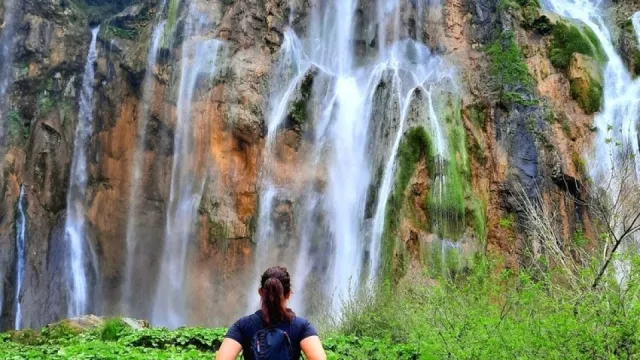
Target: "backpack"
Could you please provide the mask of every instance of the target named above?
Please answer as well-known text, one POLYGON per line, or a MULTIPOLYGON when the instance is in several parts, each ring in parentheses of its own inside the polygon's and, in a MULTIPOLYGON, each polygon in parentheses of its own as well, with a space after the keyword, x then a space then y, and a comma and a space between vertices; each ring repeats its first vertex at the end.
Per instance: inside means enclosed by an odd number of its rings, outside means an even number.
MULTIPOLYGON (((257 332, 253 337, 251 343, 251 347, 254 360, 292 360, 292 347, 290 338, 287 332, 274 327, 265 327, 257 332)), ((265 323, 256 315, 263 324, 265 323)))

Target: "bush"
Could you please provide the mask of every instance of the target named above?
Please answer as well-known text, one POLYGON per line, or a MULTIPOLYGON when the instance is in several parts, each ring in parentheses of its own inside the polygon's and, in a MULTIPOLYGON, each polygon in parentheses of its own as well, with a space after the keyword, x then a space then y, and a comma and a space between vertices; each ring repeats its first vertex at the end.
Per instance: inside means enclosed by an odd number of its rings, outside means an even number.
POLYGON ((127 326, 121 319, 115 318, 107 320, 103 327, 101 331, 101 339, 104 341, 114 341, 118 340, 121 334, 126 330, 127 326))

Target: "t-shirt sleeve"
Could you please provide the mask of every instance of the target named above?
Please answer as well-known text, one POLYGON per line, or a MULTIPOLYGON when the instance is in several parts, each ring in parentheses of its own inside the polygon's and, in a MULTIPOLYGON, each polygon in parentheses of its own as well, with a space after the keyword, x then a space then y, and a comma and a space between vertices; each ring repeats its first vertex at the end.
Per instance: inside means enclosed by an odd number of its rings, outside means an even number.
POLYGON ((317 336, 318 334, 316 330, 313 326, 308 320, 304 320, 304 322, 302 328, 300 340, 303 340, 311 336, 317 336))
POLYGON ((231 326, 228 330, 225 336, 225 338, 229 338, 236 341, 241 344, 243 343, 243 335, 244 323, 245 323, 244 319, 240 319, 231 326))

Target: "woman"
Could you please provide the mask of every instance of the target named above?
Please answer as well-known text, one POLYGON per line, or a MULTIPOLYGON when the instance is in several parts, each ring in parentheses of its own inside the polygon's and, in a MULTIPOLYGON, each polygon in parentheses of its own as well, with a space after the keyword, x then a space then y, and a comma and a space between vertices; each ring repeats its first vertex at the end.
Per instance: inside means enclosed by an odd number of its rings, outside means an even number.
POLYGON ((262 276, 260 289, 258 291, 261 298, 261 309, 252 315, 241 318, 229 329, 217 354, 216 360, 235 360, 242 349, 245 360, 255 360, 256 356, 266 359, 283 360, 300 360, 302 351, 308 360, 326 360, 326 355, 316 331, 312 325, 305 319, 297 316, 286 306, 291 294, 291 285, 290 276, 286 268, 278 266, 267 269, 262 276))

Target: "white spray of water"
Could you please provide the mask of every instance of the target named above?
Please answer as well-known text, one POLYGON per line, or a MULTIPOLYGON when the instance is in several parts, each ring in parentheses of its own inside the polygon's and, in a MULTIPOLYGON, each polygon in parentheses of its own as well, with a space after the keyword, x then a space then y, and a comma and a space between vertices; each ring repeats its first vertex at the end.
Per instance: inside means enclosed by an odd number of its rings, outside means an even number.
MULTIPOLYGON (((311 22, 307 38, 300 42, 296 33, 290 29, 285 33, 280 62, 273 79, 284 89, 272 92, 265 161, 268 165, 275 155, 271 153, 276 134, 286 119, 294 95, 312 68, 317 80, 326 86, 314 87, 312 97, 314 112, 308 121, 313 122, 313 147, 309 156, 307 168, 326 171, 326 186, 318 192, 311 183, 297 208, 296 236, 298 243, 292 246, 297 252, 283 258, 294 258, 294 288, 296 293, 291 306, 302 313, 312 269, 321 270, 324 287, 320 292, 332 294, 330 301, 333 313, 339 314, 343 303, 363 282, 373 284, 379 270, 380 244, 387 202, 394 183, 397 151, 405 130, 409 107, 417 89, 425 93, 426 86, 452 75, 451 71, 423 45, 413 40, 402 39, 400 28, 400 8, 397 2, 378 1, 378 51, 369 64, 359 65, 353 48, 357 1, 316 1, 312 5, 311 22), (384 152, 381 164, 374 164, 369 145, 372 134, 371 118, 376 104, 375 95, 384 75, 390 73, 394 93, 385 106, 399 106, 399 124, 384 124, 395 131, 388 146, 379 146, 384 152), (382 165, 383 171, 372 223, 365 219, 367 196, 373 177, 372 169, 382 165), (321 265, 311 251, 319 242, 329 252, 321 265), (367 251, 370 255, 368 265, 365 256, 367 251), (386 24, 391 24, 392 32, 388 31, 386 24)), ((257 238, 259 263, 267 265, 270 246, 278 236, 272 215, 273 207, 277 198, 292 195, 284 185, 273 182, 273 174, 267 170, 262 174, 261 193, 257 238)), ((446 142, 435 115, 427 128, 435 139, 439 153, 445 154, 446 142)), ((255 296, 249 303, 250 308, 258 302, 255 296)))
MULTIPOLYGON (((165 30, 166 21, 162 21, 156 25, 152 34, 151 43, 148 52, 146 71, 143 86, 142 108, 138 122, 136 145, 132 168, 132 182, 129 200, 129 212, 127 226, 126 241, 127 249, 125 282, 123 286, 121 309, 123 312, 128 313, 132 304, 134 291, 135 291, 133 282, 135 262, 136 260, 138 239, 137 218, 139 211, 138 207, 139 203, 141 190, 144 160, 144 151, 146 139, 146 132, 154 96, 154 68, 156 64, 159 47, 161 40, 165 30)), ((165 2, 162 3, 159 13, 161 14, 164 7, 165 2)))
POLYGON ((68 316, 74 316, 84 314, 88 309, 88 288, 85 264, 86 249, 91 247, 85 237, 85 199, 85 195, 88 175, 87 170, 87 157, 86 152, 93 129, 93 101, 94 65, 97 55, 97 50, 96 46, 99 28, 92 29, 92 37, 86 63, 85 65, 79 104, 79 112, 74 141, 74 148, 67 201, 67 212, 65 226, 65 237, 69 243, 70 253, 70 275, 71 279, 70 294, 68 305, 68 316))
POLYGON ((171 327, 176 327, 184 324, 186 320, 185 270, 188 245, 192 237, 198 209, 205 181, 204 177, 196 175, 193 137, 194 135, 192 105, 198 82, 204 76, 212 77, 215 73, 217 55, 221 44, 218 40, 201 38, 207 26, 207 18, 192 7, 189 11, 185 33, 185 41, 182 46, 181 75, 177 106, 177 115, 170 195, 167 214, 163 254, 152 316, 154 324, 171 327))
POLYGON ((16 257, 16 283, 15 304, 16 308, 15 317, 15 322, 14 326, 15 330, 20 330, 22 327, 22 313, 21 294, 25 269, 26 255, 26 217, 24 205, 24 198, 25 194, 24 185, 22 185, 20 191, 17 208, 18 214, 16 221, 16 248, 17 252, 16 257))
MULTIPOLYGON (((590 0, 554 0, 547 3, 551 10, 564 17, 580 21, 591 29, 597 37, 608 59, 604 71, 604 89, 603 93, 604 101, 602 111, 595 116, 594 124, 597 129, 597 134, 591 161, 589 161, 589 170, 592 178, 596 178, 613 172, 616 166, 615 161, 615 154, 610 153, 612 140, 623 145, 619 148, 631 147, 635 155, 640 154, 638 147, 637 123, 640 100, 640 80, 633 80, 616 50, 609 30, 602 16, 603 12, 599 6, 601 2, 590 0)), ((640 36, 640 14, 635 14, 632 19, 636 34, 640 36)), ((636 161, 640 161, 640 157, 636 156, 636 161)))

